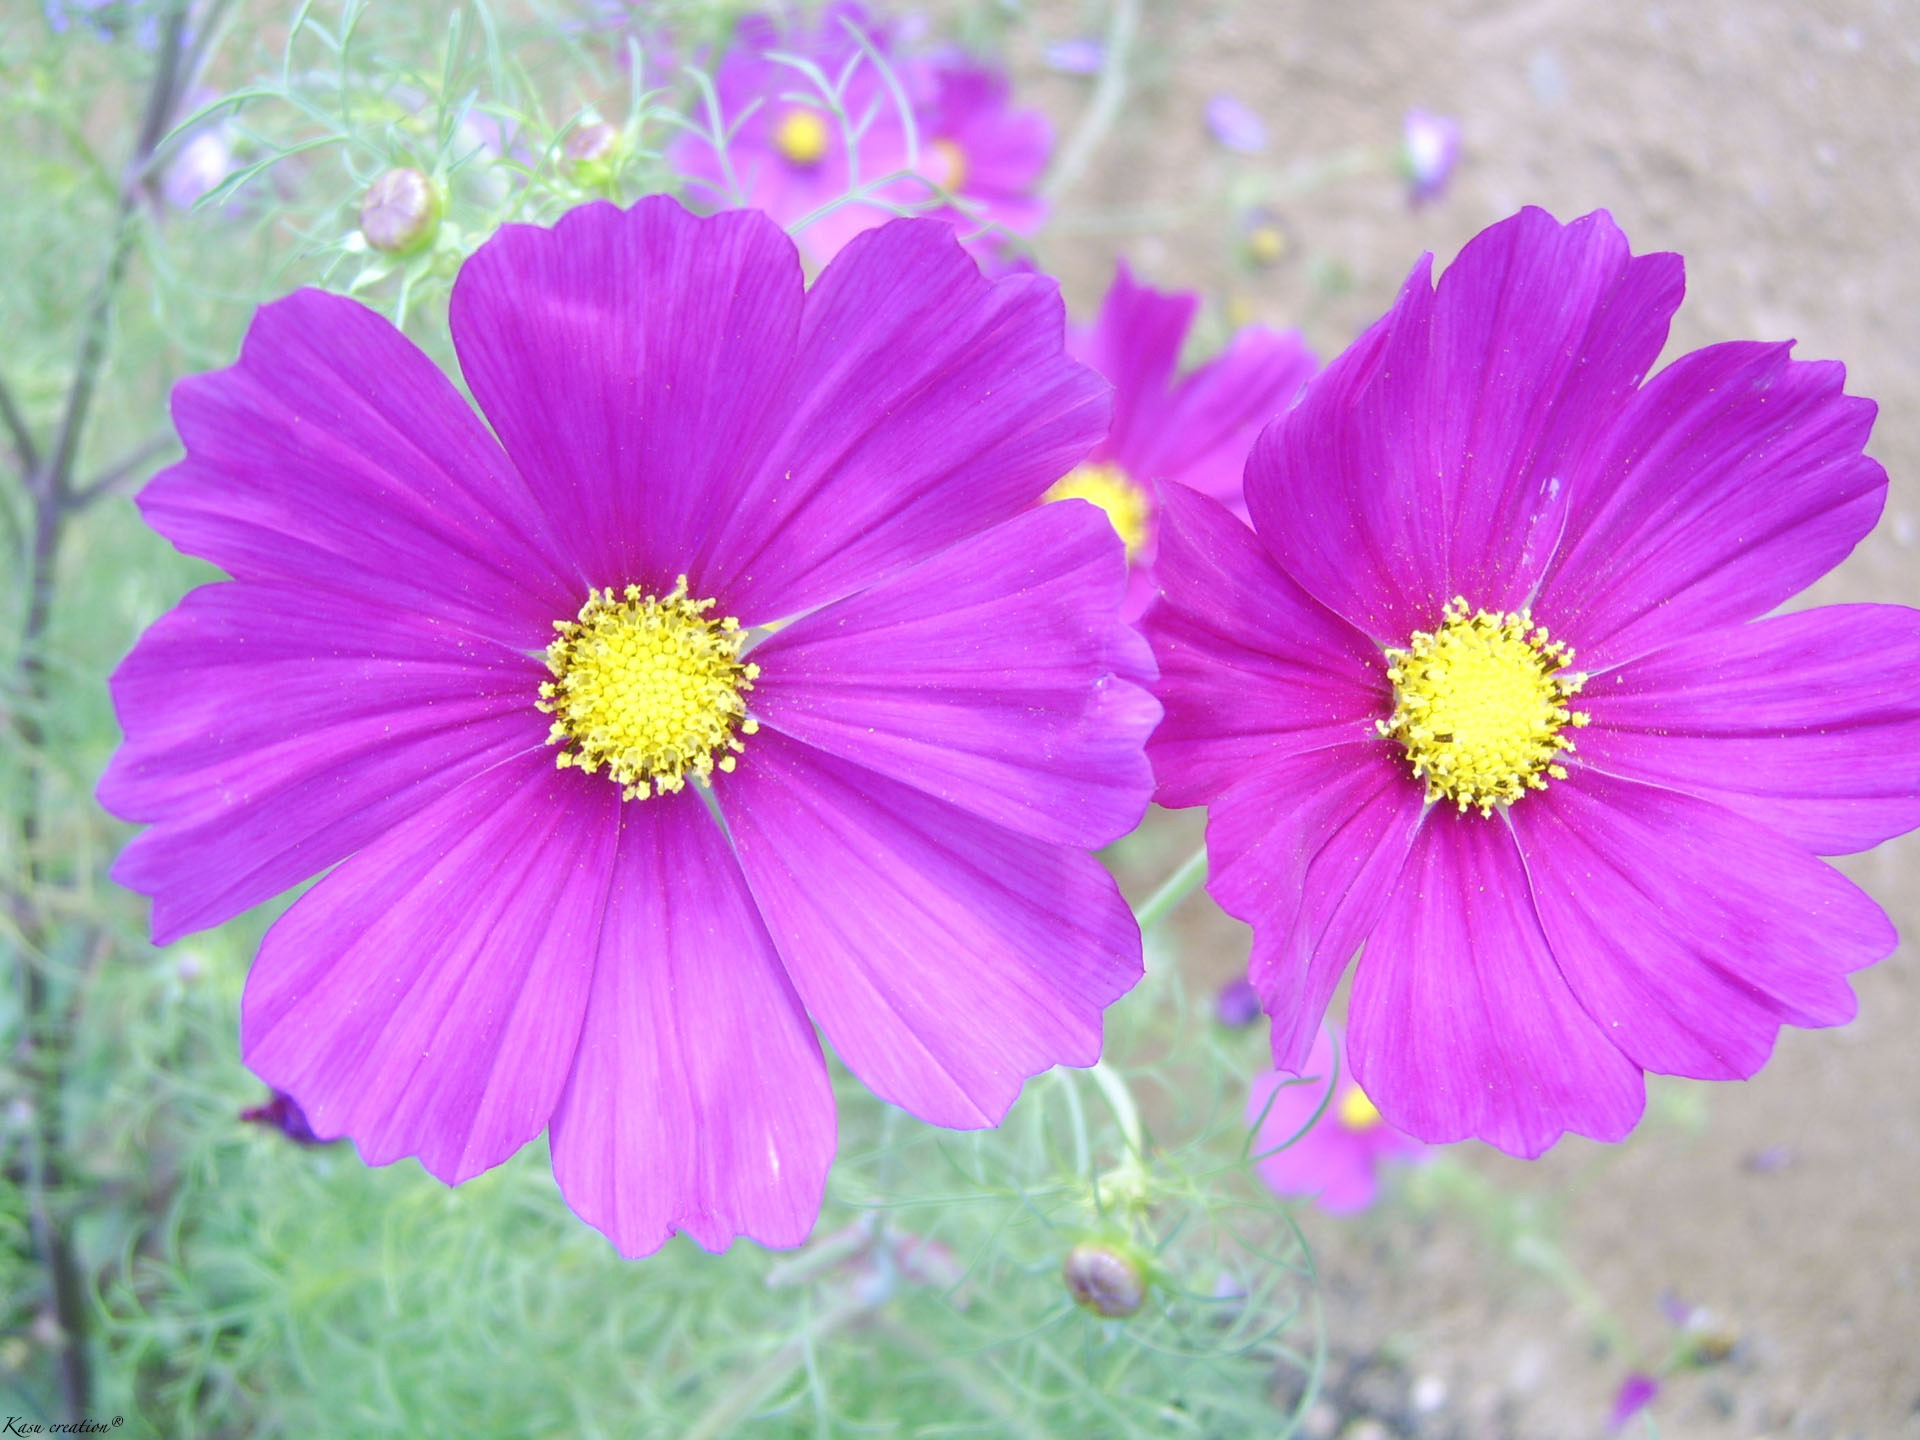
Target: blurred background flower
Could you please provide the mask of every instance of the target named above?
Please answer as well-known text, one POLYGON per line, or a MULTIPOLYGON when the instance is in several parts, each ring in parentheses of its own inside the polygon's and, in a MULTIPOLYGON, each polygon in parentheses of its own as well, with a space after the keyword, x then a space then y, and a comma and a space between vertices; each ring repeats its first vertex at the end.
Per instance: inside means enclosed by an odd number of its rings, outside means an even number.
POLYGON ((1268 1069, 1253 1080, 1246 1105, 1249 1123, 1258 1125, 1252 1145, 1259 1177, 1278 1195, 1310 1200, 1331 1214, 1351 1214, 1370 1208, 1380 1196, 1384 1173, 1391 1166, 1424 1163, 1435 1151, 1388 1125, 1353 1078, 1337 1065, 1332 1027, 1323 1027, 1300 1077, 1268 1069), (1330 1101, 1327 1096, 1329 1079, 1334 1082, 1330 1101))

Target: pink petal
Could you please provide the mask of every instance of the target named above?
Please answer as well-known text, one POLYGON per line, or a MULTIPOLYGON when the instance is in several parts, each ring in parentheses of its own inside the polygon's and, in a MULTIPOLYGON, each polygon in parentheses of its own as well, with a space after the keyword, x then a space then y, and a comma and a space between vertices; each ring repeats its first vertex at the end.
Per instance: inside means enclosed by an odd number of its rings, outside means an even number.
POLYGON ((1327 1100, 1336 1067, 1333 1047, 1324 1027, 1316 1027, 1297 1079, 1276 1069, 1260 1073, 1251 1084, 1247 1106, 1248 1121, 1258 1126, 1251 1145, 1260 1179, 1278 1195, 1313 1199, 1331 1213, 1353 1213, 1369 1207, 1377 1197, 1378 1185, 1372 1160, 1361 1136, 1338 1125, 1335 1100, 1327 1100), (1328 1101, 1327 1109, 1314 1120, 1323 1101, 1328 1101))
POLYGON ((1207 888, 1224 910, 1254 927, 1249 975, 1270 1018, 1274 1064, 1281 1070, 1297 1070, 1306 1058, 1334 990, 1359 946, 1379 921, 1413 844, 1423 810, 1423 788, 1376 743, 1344 745, 1266 760, 1213 800, 1207 836, 1211 873, 1207 888))
POLYGON ((751 739, 738 771, 715 789, 754 895, 796 988, 847 1066, 879 1095, 934 1124, 964 1129, 997 1124, 1027 1078, 1056 1064, 1089 1065, 1100 1056, 1103 1009, 1137 982, 1141 972, 1139 931, 1109 874, 1082 852, 1044 844, 767 730, 751 739))
POLYGON ((551 1130, 555 1175, 572 1208, 630 1257, 651 1253, 676 1231, 717 1252, 740 1234, 777 1248, 798 1245, 813 1228, 837 1140, 834 1105, 819 1044, 777 959, 723 834, 694 795, 686 793, 622 804, 620 845, 584 1029, 551 1130))
POLYGON ((227 919, 333 864, 476 774, 515 754, 542 747, 548 722, 533 707, 545 668, 526 656, 420 614, 366 603, 309 585, 236 582, 197 589, 147 632, 113 676, 112 690, 126 738, 99 785, 102 804, 126 819, 156 823, 124 849, 112 871, 119 882, 155 897, 153 931, 158 944, 227 919))
MULTIPOLYGON (((800 324, 803 280, 793 243, 758 211, 696 219, 670 198, 655 195, 624 211, 601 202, 572 209, 552 228, 513 224, 502 228, 465 263, 453 290, 450 319, 463 371, 476 399, 582 565, 587 584, 670 588, 680 573, 688 573, 693 594, 720 597, 733 614, 741 602, 730 573, 709 563, 703 547, 714 530, 744 520, 764 528, 770 516, 738 510, 741 479, 767 461, 800 324)), ((578 609, 584 584, 550 620, 578 609)))
MULTIPOLYGON (((1645 1101, 1641 1073, 1581 1007, 1555 964, 1529 894, 1527 874, 1509 829, 1501 819, 1439 807, 1429 812, 1398 885, 1357 969, 1348 1015, 1349 1059, 1356 1079, 1392 1126, 1434 1144, 1475 1137, 1517 1156, 1536 1157, 1568 1130, 1604 1140, 1622 1139, 1638 1119, 1645 1101)), ((1531 794, 1514 807, 1516 813, 1540 802, 1531 794)))
POLYGON ((506 1159, 547 1124, 567 1076, 585 1007, 615 848, 618 802, 614 786, 555 769, 544 755, 530 755, 490 770, 386 833, 313 888, 269 931, 248 979, 241 1017, 245 1063, 271 1085, 295 1096, 319 1136, 351 1135, 368 1164, 384 1164, 412 1154, 440 1179, 456 1184, 506 1159))
POLYGON ((1570 511, 1563 547, 1541 586, 1536 610, 1555 633, 1575 641, 1580 669, 1604 668, 1707 628, 1755 618, 1796 593, 1837 564, 1872 527, 1885 499, 1886 473, 1861 452, 1877 410, 1872 402, 1843 395, 1844 368, 1835 362, 1790 362, 1789 346, 1737 341, 1693 352, 1664 369, 1634 399, 1590 460, 1570 511))
POLYGON ((1507 610, 1525 605, 1554 551, 1585 455, 1611 423, 1658 354, 1682 291, 1681 262, 1673 255, 1630 256, 1625 239, 1604 211, 1562 227, 1542 210, 1528 209, 1469 241, 1434 291, 1423 260, 1387 317, 1309 386, 1301 404, 1263 433, 1248 464, 1248 501, 1253 519, 1282 567, 1318 599, 1384 644, 1403 644, 1412 631, 1429 627, 1456 593, 1477 606, 1507 610))
POLYGON ((578 608, 582 588, 576 571, 514 467, 440 370, 381 316, 344 297, 304 289, 257 311, 236 366, 182 381, 174 390, 173 411, 188 457, 156 477, 139 498, 144 518, 185 552, 207 559, 239 579, 278 581, 349 594, 433 617, 519 649, 545 644, 552 619, 578 608))
POLYGON ((1106 384, 1063 352, 1063 311, 1054 281, 1024 274, 989 282, 940 220, 899 220, 859 235, 828 265, 809 293, 785 411, 787 426, 765 466, 726 487, 724 515, 707 551, 716 573, 727 575, 742 620, 792 614, 846 595, 1030 507, 1097 442, 1107 423, 1106 384))
POLYGON ((1861 851, 1920 825, 1920 702, 1910 677, 1920 674, 1920 612, 1900 606, 1834 606, 1705 631, 1622 666, 1594 680, 1577 702, 1593 716, 1593 725, 1580 733, 1578 754, 1586 766, 1710 799, 1823 855, 1861 851))
POLYGON ((1844 975, 1889 954, 1897 937, 1882 911, 1852 883, 1775 832, 1702 799, 1584 771, 1512 806, 1513 825, 1532 878, 1539 914, 1561 971, 1593 1019, 1628 1057, 1645 1069, 1700 1078, 1745 1078, 1765 1063, 1780 1024, 1831 1026, 1852 1018, 1856 1002, 1844 975))
MULTIPOLYGON (((1122 259, 1093 325, 1070 335, 1072 353, 1113 383, 1113 421, 1106 439, 1094 450, 1094 459, 1112 459, 1124 467, 1143 456, 1158 440, 1185 337, 1199 306, 1199 296, 1194 292, 1166 293, 1136 282, 1122 259)), ((1141 482, 1163 477, 1128 466, 1141 482)))
POLYGON ((1248 456, 1261 428, 1290 407, 1319 366, 1297 332, 1276 332, 1255 325, 1239 331, 1221 353, 1183 378, 1173 393, 1161 425, 1141 449, 1133 473, 1143 477, 1175 480, 1241 509, 1242 479, 1248 456))
POLYGON ((1167 712, 1148 749, 1159 785, 1158 803, 1176 807, 1201 804, 1272 758, 1374 738, 1373 724, 1392 710, 1384 658, 1364 636, 1317 603, 1278 569, 1254 535, 1220 504, 1176 484, 1162 486, 1162 539, 1155 574, 1164 595, 1141 625, 1154 650, 1161 677, 1156 689, 1167 712))
POLYGON ((889 775, 980 816, 1045 841, 1091 848, 1113 841, 1137 824, 1153 788, 1141 748, 1161 713, 1150 693, 1121 675, 1152 667, 1140 638, 1116 618, 1127 574, 1121 545, 1104 517, 1091 506, 1058 504, 1032 510, 848 600, 826 607, 780 631, 752 652, 762 671, 750 698, 758 719, 808 745, 889 775))

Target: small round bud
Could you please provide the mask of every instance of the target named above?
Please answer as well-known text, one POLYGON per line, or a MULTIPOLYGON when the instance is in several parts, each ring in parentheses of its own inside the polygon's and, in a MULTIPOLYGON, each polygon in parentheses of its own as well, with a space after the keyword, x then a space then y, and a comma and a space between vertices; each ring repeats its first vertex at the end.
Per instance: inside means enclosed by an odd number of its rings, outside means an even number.
POLYGON ((360 206, 360 228, 368 244, 376 250, 396 255, 410 254, 424 247, 432 238, 440 221, 442 203, 438 190, 426 175, 414 168, 396 168, 383 173, 369 187, 360 206))
POLYGON ((611 159, 620 135, 611 124, 598 120, 591 120, 576 126, 568 135, 563 147, 566 158, 575 164, 601 164, 611 159))
POLYGON ((1106 1318, 1127 1318, 1138 1312, 1145 1298, 1147 1282, 1137 1261, 1121 1249, 1107 1243, 1083 1242, 1074 1246, 1066 1256, 1062 1271, 1063 1282, 1076 1303, 1106 1318))

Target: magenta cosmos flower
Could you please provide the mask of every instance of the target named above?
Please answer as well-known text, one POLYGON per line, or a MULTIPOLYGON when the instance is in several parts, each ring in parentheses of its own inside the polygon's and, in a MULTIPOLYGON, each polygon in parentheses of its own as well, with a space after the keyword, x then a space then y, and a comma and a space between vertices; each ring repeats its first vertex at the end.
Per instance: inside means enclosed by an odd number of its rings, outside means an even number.
MULTIPOLYGON (((812 26, 783 26, 767 15, 744 18, 713 80, 730 136, 723 154, 707 136, 689 132, 672 145, 668 158, 697 199, 731 205, 737 195, 791 226, 853 190, 896 172, 911 171, 965 201, 966 211, 927 208, 933 193, 925 183, 905 178, 882 186, 868 200, 847 203, 807 225, 797 238, 808 261, 822 264, 859 232, 893 217, 900 206, 942 215, 967 233, 986 223, 1023 235, 1037 229, 1046 214, 1035 190, 1051 151, 1051 129, 1039 112, 1013 109, 1006 75, 952 51, 921 57, 903 53, 889 30, 855 3, 827 6, 812 26), (806 72, 778 54, 808 60, 834 88, 857 136, 850 157, 846 129, 806 72), (885 60, 899 91, 861 44, 861 39, 885 60), (903 99, 913 121, 913 145, 900 109, 903 99)), ((1000 242, 985 234, 971 244, 983 259, 999 259, 1000 242)))
POLYGON ((1646 382, 1684 288, 1677 255, 1635 256, 1604 212, 1565 227, 1530 209, 1473 239, 1435 288, 1423 259, 1392 309, 1262 434, 1246 467, 1251 530, 1209 499, 1170 485, 1157 575, 1165 595, 1145 623, 1161 664, 1167 717, 1150 748, 1164 804, 1208 804, 1212 894, 1256 933, 1250 974, 1272 1018, 1275 1063, 1299 1071, 1336 983, 1363 941, 1347 1022, 1353 1074, 1391 1124, 1429 1142, 1477 1136, 1515 1154, 1537 1155, 1566 1130, 1616 1140, 1639 1118, 1645 1070, 1704 1078, 1745 1078, 1764 1064, 1780 1025, 1838 1025, 1855 1012, 1846 974, 1889 953, 1896 936, 1877 905, 1816 856, 1863 850, 1920 822, 1920 611, 1855 604, 1758 619, 1834 566, 1872 526, 1883 504, 1885 473, 1862 454, 1875 406, 1843 394, 1840 365, 1790 361, 1788 344, 1725 343, 1683 356, 1646 382))
POLYGON ((1416 1164, 1430 1157, 1432 1149, 1391 1127, 1350 1073, 1342 1069, 1324 1113, 1315 1122, 1336 1064, 1333 1040, 1324 1026, 1315 1040, 1299 1080, 1272 1069, 1261 1073, 1251 1085, 1247 1108, 1248 1122, 1257 1127, 1253 1143, 1257 1174, 1278 1195, 1311 1199, 1329 1213, 1348 1214, 1366 1210, 1379 1198, 1382 1168, 1392 1163, 1416 1164))
POLYGON ((1149 577, 1158 545, 1155 484, 1172 480, 1224 501, 1242 513, 1241 474, 1248 448, 1262 426, 1290 405, 1318 364, 1297 333, 1250 326, 1238 331, 1223 352, 1184 376, 1177 373, 1181 352, 1200 302, 1196 293, 1167 294, 1137 283, 1122 261, 1093 326, 1073 332, 1069 344, 1076 356, 1106 376, 1115 385, 1112 425, 1107 436, 1082 463, 1049 490, 1050 499, 1084 498, 1102 507, 1125 544, 1135 574, 1128 613, 1137 619, 1153 594, 1149 577))
POLYGON ((267 935, 245 988, 241 1042, 250 1068, 298 1101, 319 1137, 352 1136, 370 1164, 412 1155, 449 1183, 496 1165, 545 1127, 568 1203, 628 1255, 651 1251, 677 1229, 712 1249, 739 1234, 791 1246, 810 1230, 835 1142, 835 1110, 812 1020, 874 1092, 937 1125, 996 1124, 1028 1075, 1098 1057, 1102 1011, 1140 975, 1138 929, 1091 849, 1131 829, 1151 789, 1141 745, 1157 717, 1146 644, 1121 624, 1122 550, 1096 509, 1034 503, 1103 430, 1105 386, 1066 356, 1056 287, 1034 276, 987 282, 939 221, 898 221, 861 237, 807 290, 792 241, 755 211, 698 219, 659 196, 626 211, 589 205, 547 229, 507 226, 465 263, 451 297, 453 341, 484 424, 428 359, 369 309, 308 290, 261 310, 234 368, 181 383, 173 407, 187 455, 141 496, 150 524, 235 578, 196 590, 146 634, 113 680, 126 740, 100 785, 108 808, 151 827, 128 845, 114 874, 153 898, 157 942, 214 924, 326 870, 267 935))

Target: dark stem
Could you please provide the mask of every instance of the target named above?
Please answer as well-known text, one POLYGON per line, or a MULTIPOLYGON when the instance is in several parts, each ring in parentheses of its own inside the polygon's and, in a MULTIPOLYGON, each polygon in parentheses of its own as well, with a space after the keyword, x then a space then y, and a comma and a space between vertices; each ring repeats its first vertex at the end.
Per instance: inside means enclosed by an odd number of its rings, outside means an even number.
POLYGON ((83 502, 71 486, 74 462, 107 352, 115 299, 131 258, 140 193, 185 87, 186 0, 170 6, 136 140, 121 179, 108 260, 82 324, 76 367, 52 442, 42 456, 9 392, 0 387, 0 409, 22 460, 33 518, 26 611, 17 655, 14 723, 29 769, 19 830, 25 885, 12 897, 20 942, 20 993, 24 1012, 17 1056, 20 1070, 33 1086, 35 1117, 28 1143, 25 1181, 33 1242, 48 1275, 53 1311, 61 1333, 60 1394, 70 1420, 85 1418, 92 1394, 88 1344, 90 1305, 87 1285, 72 1246, 68 1169, 63 1148, 63 1088, 72 1024, 71 1008, 56 1005, 47 964, 53 930, 37 899, 50 878, 41 856, 39 757, 46 737, 45 711, 49 700, 45 643, 51 619, 58 557, 66 523, 83 502))
POLYGON ((112 494, 129 481, 138 477, 150 463, 173 448, 175 444, 173 434, 167 433, 150 439, 86 483, 71 490, 69 510, 76 511, 112 494))

